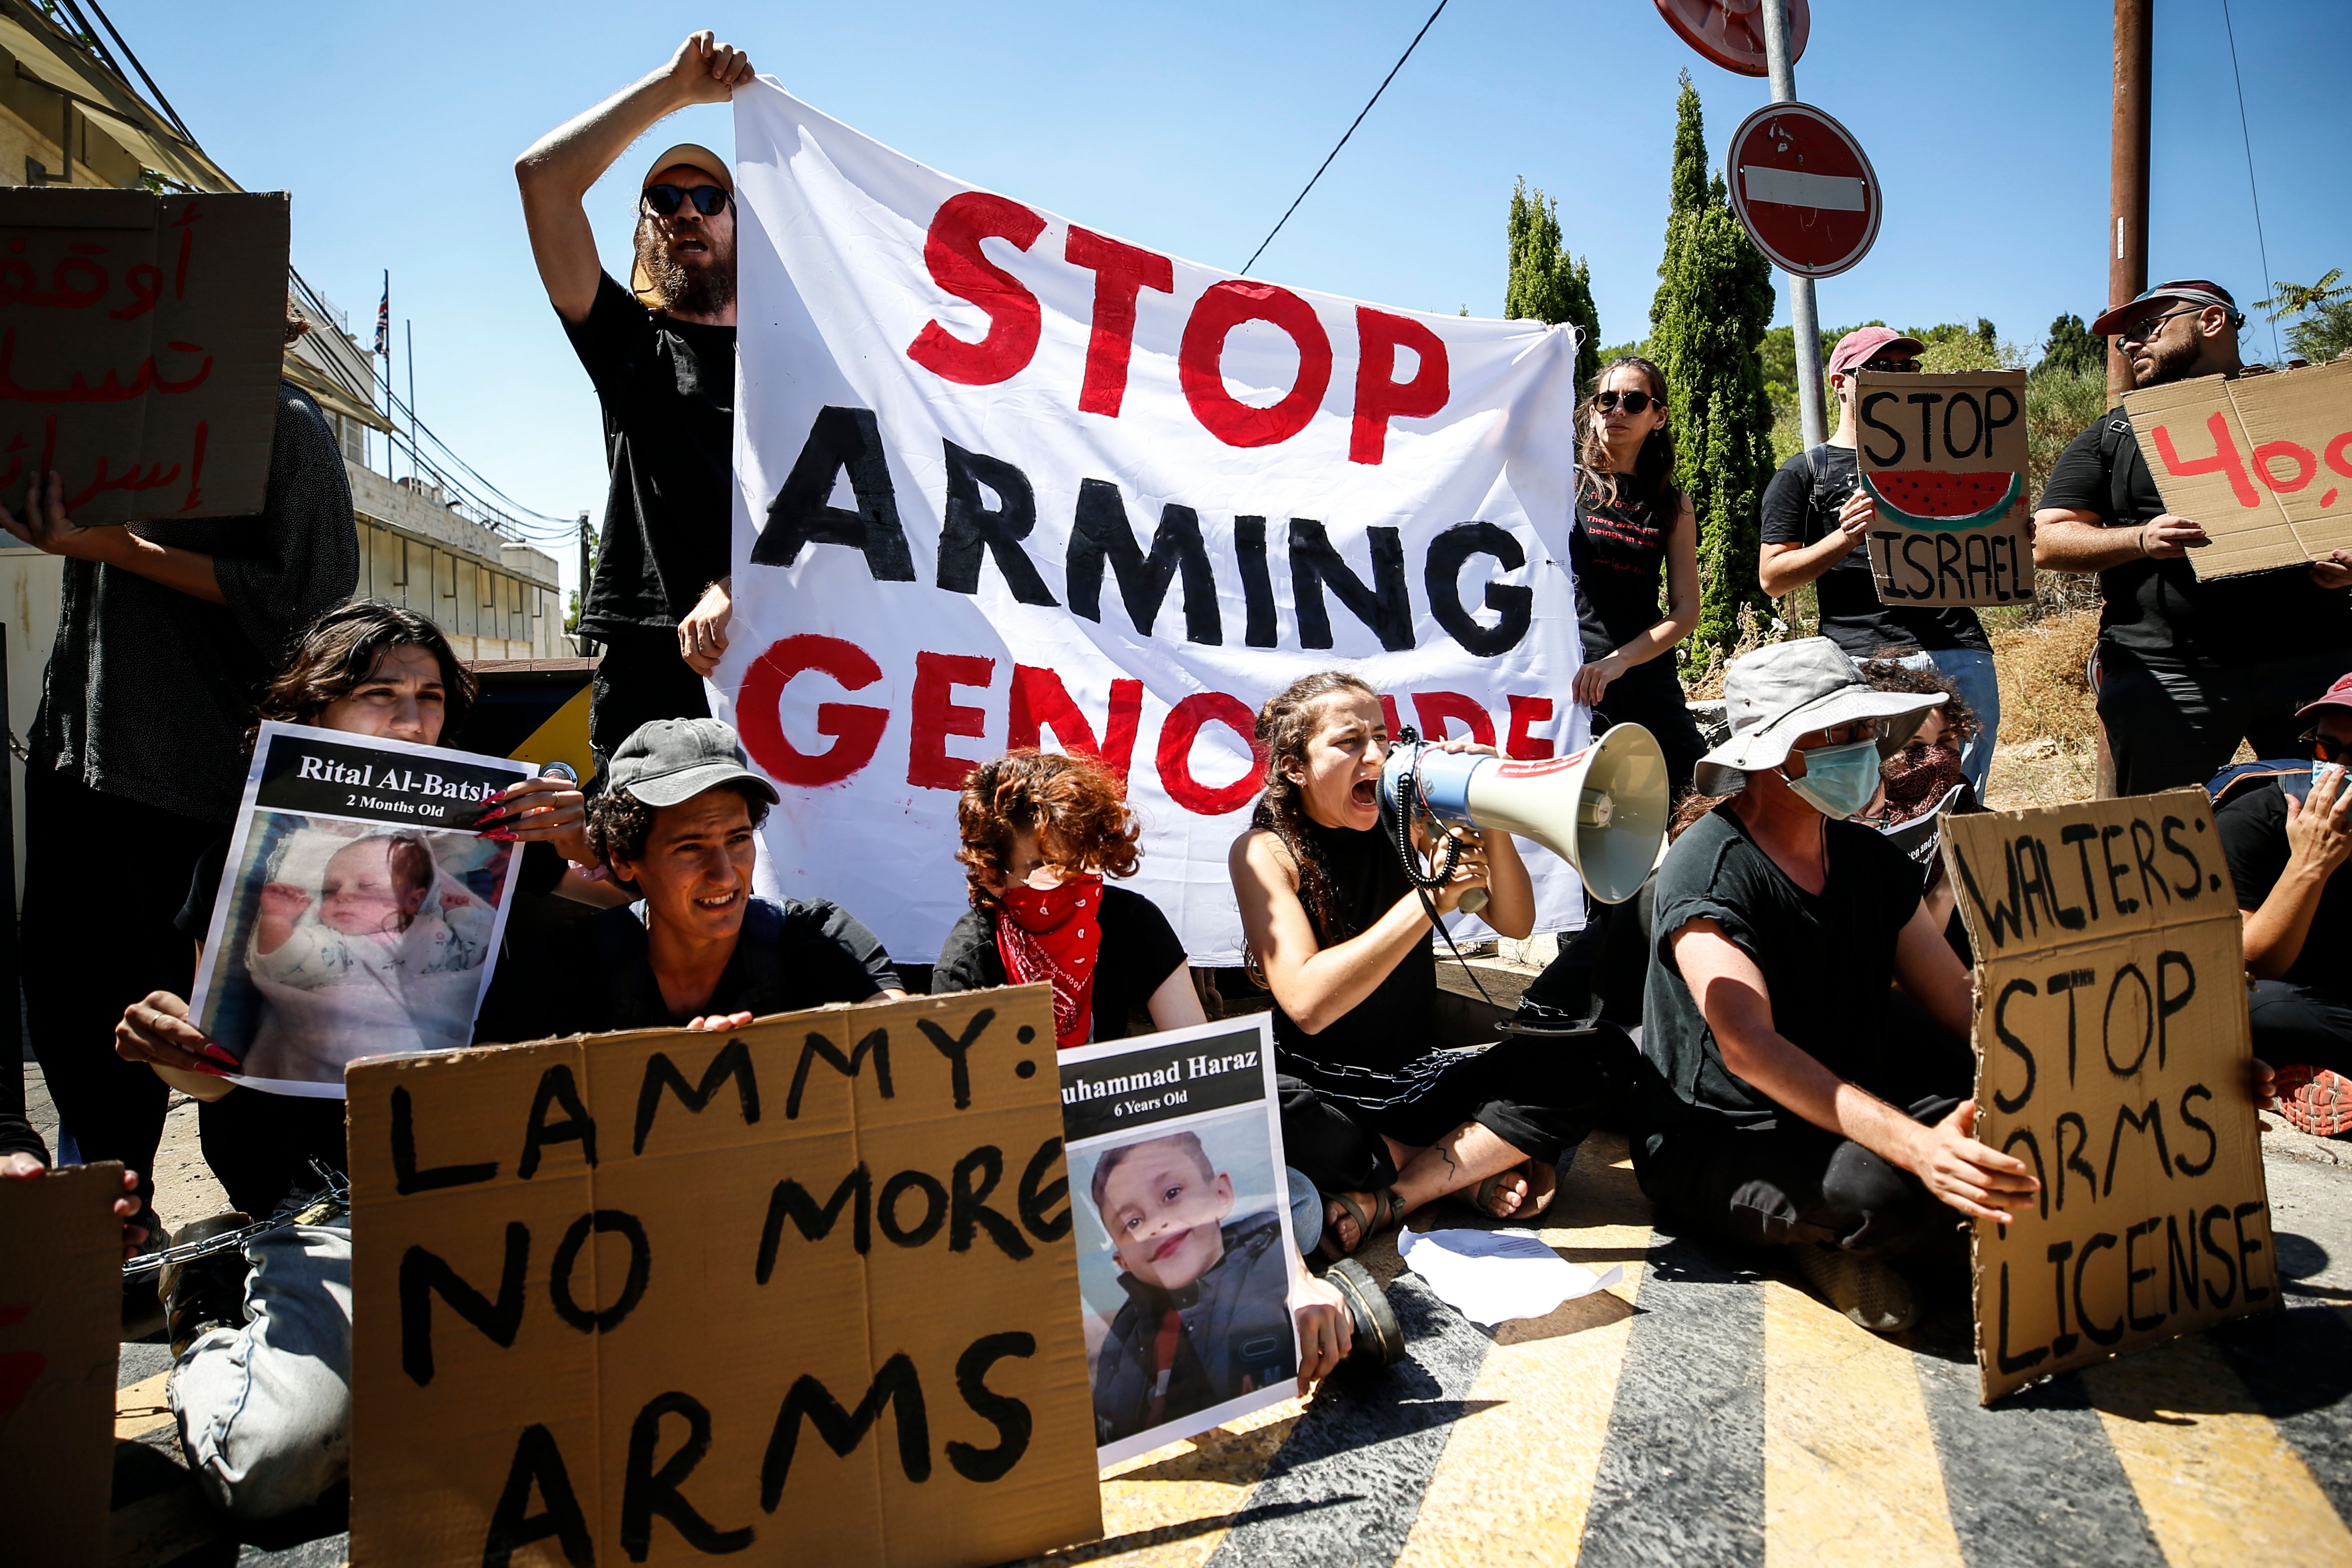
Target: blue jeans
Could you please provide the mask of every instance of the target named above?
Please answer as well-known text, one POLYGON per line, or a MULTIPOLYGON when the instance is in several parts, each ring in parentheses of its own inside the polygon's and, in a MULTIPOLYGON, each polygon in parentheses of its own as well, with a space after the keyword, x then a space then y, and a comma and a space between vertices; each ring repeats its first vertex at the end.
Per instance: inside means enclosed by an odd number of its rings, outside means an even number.
POLYGON ((1961 767, 1979 803, 1983 802, 1999 726, 2000 705, 1993 656, 1988 651, 1965 647, 1914 652, 1900 662, 1912 668, 1933 668, 1951 682, 1978 721, 1978 732, 1964 745, 1961 767))

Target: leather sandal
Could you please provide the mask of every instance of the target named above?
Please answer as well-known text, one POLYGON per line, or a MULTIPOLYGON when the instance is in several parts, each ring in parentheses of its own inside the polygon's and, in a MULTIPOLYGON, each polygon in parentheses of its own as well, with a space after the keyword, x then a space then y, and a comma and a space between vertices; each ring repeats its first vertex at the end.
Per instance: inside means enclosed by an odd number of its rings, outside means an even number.
POLYGON ((1369 1215, 1345 1193, 1331 1193, 1326 1203, 1338 1205, 1357 1228, 1357 1239, 1351 1247, 1339 1245, 1336 1228, 1328 1222, 1318 1252, 1328 1260, 1335 1263, 1361 1248, 1373 1236, 1392 1227, 1402 1216, 1402 1205, 1392 1185, 1372 1193, 1372 1212, 1369 1215))

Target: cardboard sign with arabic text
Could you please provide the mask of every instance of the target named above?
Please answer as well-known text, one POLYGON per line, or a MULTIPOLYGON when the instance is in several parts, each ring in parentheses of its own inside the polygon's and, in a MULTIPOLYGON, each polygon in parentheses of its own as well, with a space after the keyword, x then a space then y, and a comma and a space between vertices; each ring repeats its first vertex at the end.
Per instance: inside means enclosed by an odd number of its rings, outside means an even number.
POLYGON ((1976 371, 1948 374, 1892 374, 1864 370, 1855 377, 1859 481, 1874 503, 1876 517, 1867 529, 1866 544, 1879 597, 1885 604, 1932 609, 2024 603, 2033 599, 2034 572, 2027 532, 2032 509, 2026 488, 2025 374, 2021 371, 1976 371))
POLYGON ((1977 1357, 1985 1402, 2042 1377, 2281 1303, 2251 1080, 2252 1058, 2240 916, 2206 793, 2193 789, 2016 812, 1946 817, 1941 846, 1976 957, 1974 1021, 1979 1142, 2023 1160, 2042 1183, 2040 1193, 2011 1206, 2015 1226, 1977 1222, 1974 1241, 1977 1357))
POLYGON ((242 515, 260 511, 266 489, 282 362, 290 208, 285 193, 155 195, 142 190, 0 187, 0 491, 14 508, 31 477, 54 470, 62 476, 68 513, 80 524, 242 515))
POLYGON ((2201 523, 2212 543, 2187 553, 2200 580, 2299 564, 2352 546, 2352 361, 2323 366, 2231 379, 2212 375, 2132 391, 2124 399, 2142 456, 2169 512, 2201 523))
POLYGON ((352 1064, 347 1070, 354 1229, 352 1563, 415 1568, 492 1561, 682 1563, 748 1550, 747 1561, 898 1567, 1001 1563, 1100 1534, 1094 1438, 1048 987, 1039 986, 778 1015, 730 1034, 650 1030, 352 1064))

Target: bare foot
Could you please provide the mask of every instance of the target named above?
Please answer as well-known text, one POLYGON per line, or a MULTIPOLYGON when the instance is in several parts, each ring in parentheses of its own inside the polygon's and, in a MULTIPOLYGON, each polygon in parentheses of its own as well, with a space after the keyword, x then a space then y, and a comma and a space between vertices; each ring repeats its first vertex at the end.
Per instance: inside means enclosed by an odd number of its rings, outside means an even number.
POLYGON ((1473 1200, 1484 1214, 1500 1219, 1537 1217, 1548 1209, 1555 1194, 1557 1180, 1555 1169, 1531 1160, 1485 1180, 1473 1189, 1473 1200))

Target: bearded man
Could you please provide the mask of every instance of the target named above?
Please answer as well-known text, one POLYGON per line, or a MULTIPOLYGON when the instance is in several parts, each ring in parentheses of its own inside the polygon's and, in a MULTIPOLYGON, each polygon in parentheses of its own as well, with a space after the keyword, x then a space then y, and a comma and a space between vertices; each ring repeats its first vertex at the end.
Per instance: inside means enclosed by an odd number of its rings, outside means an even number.
POLYGON ((691 104, 725 102, 753 73, 745 54, 701 31, 688 37, 667 65, 541 138, 515 164, 534 257, 550 298, 600 397, 611 478, 596 571, 584 590, 580 629, 604 645, 592 695, 591 737, 602 773, 616 745, 648 721, 709 716, 703 683, 726 648, 730 599, 732 400, 735 378, 736 216, 731 172, 709 148, 683 142, 656 156, 641 180, 631 289, 604 271, 582 198, 634 141, 665 116, 691 104))
MULTIPOLYGON (((2352 661, 2352 550, 2305 564, 2200 582, 2186 555, 2211 542, 2200 522, 2169 513, 2142 458, 2126 410, 2119 405, 2074 439, 2053 466, 2035 514, 2034 562, 2041 570, 2099 574, 2104 604, 2098 650, 2098 710, 2108 739, 2119 796, 2206 783, 2250 740, 2256 758, 2287 757, 2299 753, 2297 708, 2352 661)), ((2097 318, 2091 331, 2114 337, 2131 359, 2136 386, 2144 387, 2205 375, 2242 374, 2237 331, 2244 320, 2227 289, 2207 279, 2166 281, 2097 318)))

